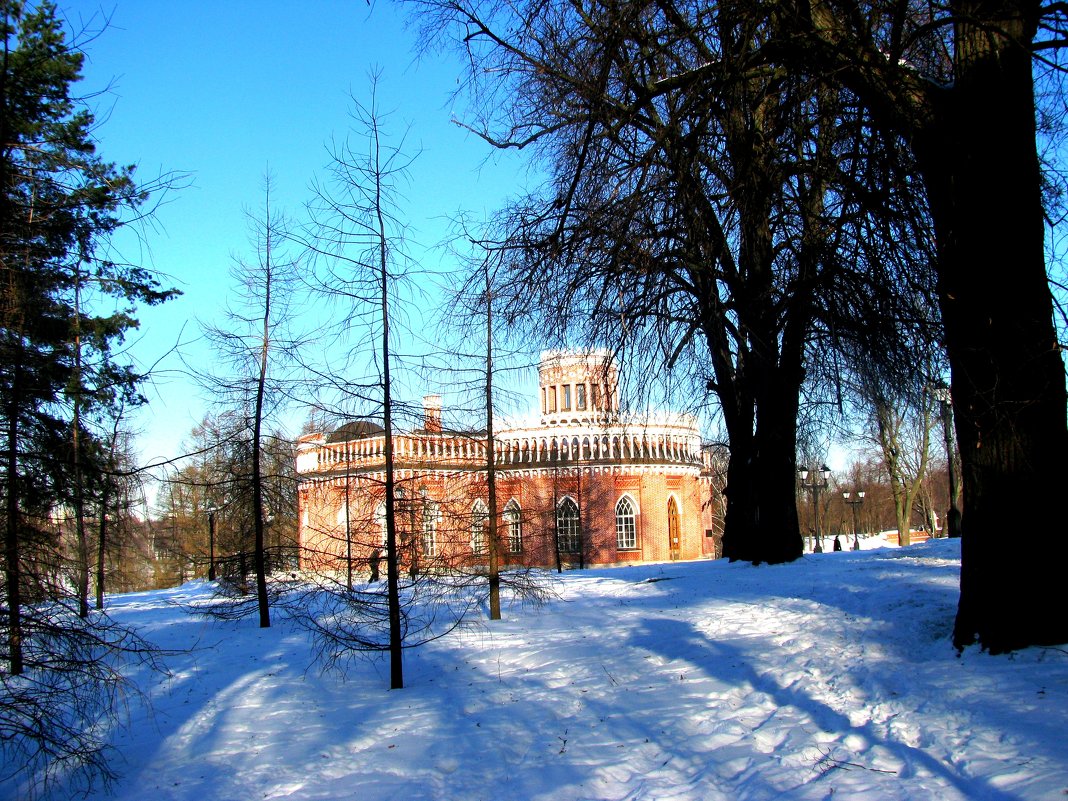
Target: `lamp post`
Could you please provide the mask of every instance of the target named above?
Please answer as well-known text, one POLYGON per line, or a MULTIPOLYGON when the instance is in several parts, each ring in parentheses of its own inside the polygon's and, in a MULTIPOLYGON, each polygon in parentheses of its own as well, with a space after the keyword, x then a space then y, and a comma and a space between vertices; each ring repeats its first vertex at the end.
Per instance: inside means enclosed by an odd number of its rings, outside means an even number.
POLYGON ((860 550, 858 535, 858 506, 862 504, 864 499, 865 491, 857 491, 854 498, 853 493, 846 491, 842 493, 845 502, 852 507, 853 531, 854 537, 853 550, 860 550))
POLYGON ((810 471, 806 468, 800 468, 799 473, 802 487, 810 492, 812 497, 814 516, 814 543, 812 553, 823 553, 822 539, 820 530, 818 500, 820 492, 829 486, 830 469, 824 464, 818 472, 810 471))
POLYGON ((209 581, 215 581, 216 577, 215 561, 214 556, 215 524, 215 514, 217 510, 215 507, 209 507, 208 512, 209 534, 209 570, 208 575, 209 581))

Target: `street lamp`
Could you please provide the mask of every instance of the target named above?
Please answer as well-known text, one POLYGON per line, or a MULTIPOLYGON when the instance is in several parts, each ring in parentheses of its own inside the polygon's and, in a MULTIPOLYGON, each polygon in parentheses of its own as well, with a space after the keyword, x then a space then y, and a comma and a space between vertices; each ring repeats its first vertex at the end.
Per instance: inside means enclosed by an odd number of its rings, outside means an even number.
POLYGON ((853 550, 860 550, 858 535, 858 506, 862 504, 864 499, 865 491, 858 491, 855 493, 856 497, 852 497, 852 493, 846 490, 843 494, 844 501, 852 507, 853 529, 854 539, 853 550))
POLYGON ((831 470, 824 464, 818 472, 811 472, 806 468, 798 469, 801 481, 801 486, 809 491, 812 497, 814 516, 814 543, 812 553, 823 553, 822 539, 820 530, 818 500, 820 492, 828 487, 831 470))
POLYGON ((209 570, 208 575, 209 581, 215 581, 216 577, 215 561, 214 556, 215 524, 215 514, 217 510, 215 507, 208 507, 209 538, 209 570))

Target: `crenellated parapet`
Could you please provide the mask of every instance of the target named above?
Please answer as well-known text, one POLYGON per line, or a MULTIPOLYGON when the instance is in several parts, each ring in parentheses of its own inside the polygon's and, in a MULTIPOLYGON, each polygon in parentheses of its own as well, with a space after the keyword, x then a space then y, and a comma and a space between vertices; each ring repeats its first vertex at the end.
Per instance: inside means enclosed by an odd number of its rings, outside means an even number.
MULTIPOLYGON (((502 422, 494 441, 494 464, 502 470, 540 468, 588 464, 658 464, 700 468, 706 465, 697 423, 693 416, 677 414, 642 415, 616 416, 614 420, 546 426, 535 420, 524 422, 502 422)), ((393 438, 393 456, 397 468, 481 469, 486 463, 485 439, 476 435, 424 431, 395 434, 393 438)), ((386 440, 381 434, 329 443, 320 433, 301 437, 298 444, 297 471, 302 474, 375 471, 384 467, 386 440)))
MULTIPOLYGON (((298 443, 297 472, 302 474, 374 471, 384 467, 386 454, 386 438, 382 435, 371 436, 329 443, 320 433, 301 437, 298 443)), ((393 456, 397 468, 417 463, 430 467, 456 467, 485 462, 485 441, 475 437, 456 434, 432 432, 406 432, 393 435, 393 456)))

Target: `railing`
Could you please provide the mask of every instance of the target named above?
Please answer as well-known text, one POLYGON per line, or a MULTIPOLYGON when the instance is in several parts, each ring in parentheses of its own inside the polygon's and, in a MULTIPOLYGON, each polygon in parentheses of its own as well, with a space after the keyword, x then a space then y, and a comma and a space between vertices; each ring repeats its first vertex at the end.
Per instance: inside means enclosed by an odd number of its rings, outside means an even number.
MULTIPOLYGON (((495 447, 497 467, 505 470, 587 463, 680 464, 707 468, 708 460, 697 437, 689 436, 621 437, 562 436, 557 434, 523 439, 498 439, 495 447)), ((407 469, 447 465, 471 466, 485 462, 485 449, 481 441, 456 437, 417 439, 399 434, 395 439, 394 459, 396 464, 407 469)), ((298 473, 330 472, 335 474, 347 469, 360 471, 379 468, 385 463, 384 454, 372 449, 346 451, 337 445, 331 444, 307 451, 298 457, 298 473)))

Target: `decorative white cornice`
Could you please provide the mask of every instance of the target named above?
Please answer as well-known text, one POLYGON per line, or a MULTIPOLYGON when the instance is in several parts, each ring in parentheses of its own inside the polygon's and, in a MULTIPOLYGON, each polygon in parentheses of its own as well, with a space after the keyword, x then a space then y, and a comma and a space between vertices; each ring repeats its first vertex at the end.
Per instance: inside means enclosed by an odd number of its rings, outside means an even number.
MULTIPOLYGON (((538 467, 526 466, 511 468, 497 467, 499 477, 503 480, 519 478, 575 478, 585 476, 629 476, 662 475, 666 476, 700 478, 699 467, 665 464, 615 464, 611 465, 574 465, 551 467, 538 467)), ((398 468, 394 471, 394 481, 431 480, 469 480, 484 481, 486 474, 485 467, 472 466, 460 469, 398 468)), ((368 481, 385 484, 385 472, 382 468, 344 473, 315 474, 298 477, 298 486, 303 489, 309 485, 343 487, 346 480, 355 481, 368 481)))

